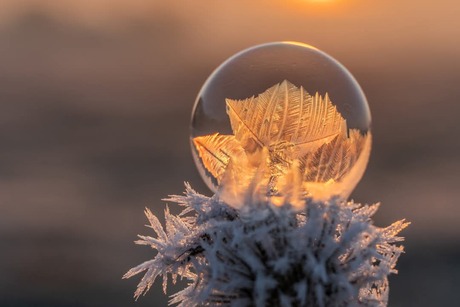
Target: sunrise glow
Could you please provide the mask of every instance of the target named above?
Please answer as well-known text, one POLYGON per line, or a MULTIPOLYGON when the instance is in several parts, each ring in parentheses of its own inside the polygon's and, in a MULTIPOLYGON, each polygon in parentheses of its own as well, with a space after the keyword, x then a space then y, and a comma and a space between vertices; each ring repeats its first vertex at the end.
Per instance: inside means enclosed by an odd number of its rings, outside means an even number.
POLYGON ((346 1, 340 0, 291 0, 293 1, 286 2, 282 2, 284 6, 290 9, 294 15, 299 15, 297 14, 310 15, 326 14, 329 15, 338 15, 342 14, 351 9, 358 0, 350 0, 346 1), (290 4, 286 6, 286 3, 290 4))
POLYGON ((306 2, 319 3, 327 3, 336 2, 336 0, 305 0, 306 2))

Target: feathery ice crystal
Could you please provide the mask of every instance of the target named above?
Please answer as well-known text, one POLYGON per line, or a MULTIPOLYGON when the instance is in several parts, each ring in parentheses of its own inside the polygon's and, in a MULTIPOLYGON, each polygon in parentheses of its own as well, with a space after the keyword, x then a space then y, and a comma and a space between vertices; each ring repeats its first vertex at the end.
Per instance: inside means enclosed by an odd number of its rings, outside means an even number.
POLYGON ((396 235, 409 224, 402 220, 384 228, 373 226, 371 218, 380 205, 362 205, 351 202, 345 203, 336 198, 326 202, 305 201, 302 206, 292 206, 287 202, 281 206, 272 204, 269 199, 265 202, 247 196, 245 205, 237 209, 222 202, 216 196, 209 198, 197 193, 187 184, 185 196, 173 196, 167 200, 177 203, 184 208, 180 214, 172 215, 167 207, 165 211, 166 227, 162 227, 158 219, 146 208, 146 214, 156 237, 143 236, 135 243, 150 246, 159 252, 154 258, 128 271, 123 278, 128 278, 146 271, 135 293, 136 298, 147 292, 158 276, 163 276, 163 289, 166 293, 168 274, 174 283, 178 277, 188 280, 188 287, 173 295, 169 303, 187 306, 386 306, 388 298, 388 274, 396 273, 395 264, 404 247, 394 244, 404 239, 396 235))
POLYGON ((299 175, 303 184, 300 186, 305 196, 324 201, 336 195, 346 200, 361 178, 366 167, 371 147, 371 116, 366 97, 357 82, 346 68, 330 56, 312 46, 295 42, 274 42, 249 48, 229 58, 211 74, 199 92, 192 112, 191 137, 192 152, 199 171, 206 184, 216 194, 219 189, 220 198, 230 205, 240 205, 238 186, 244 191, 258 168, 264 167, 263 177, 269 178, 268 195, 276 195, 284 184, 284 180, 294 163, 298 163, 299 175), (220 189, 223 181, 238 183, 220 189), (225 188, 235 189, 229 196, 225 188))

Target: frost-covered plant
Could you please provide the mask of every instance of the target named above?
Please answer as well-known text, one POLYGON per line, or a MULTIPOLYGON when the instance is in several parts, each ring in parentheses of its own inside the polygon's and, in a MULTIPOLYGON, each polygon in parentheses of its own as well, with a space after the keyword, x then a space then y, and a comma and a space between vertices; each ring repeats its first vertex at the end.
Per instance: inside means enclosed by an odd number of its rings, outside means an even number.
POLYGON ((296 200, 294 206, 288 197, 282 203, 273 204, 271 197, 266 199, 246 197, 238 208, 229 206, 216 196, 210 198, 197 193, 187 184, 185 196, 172 196, 167 200, 177 203, 185 209, 178 215, 171 214, 167 206, 165 213, 166 224, 164 229, 156 217, 146 208, 146 215, 156 236, 139 236, 138 244, 150 246, 158 252, 154 258, 128 271, 123 278, 128 278, 146 271, 135 293, 136 298, 148 291, 159 275, 163 276, 163 289, 166 293, 169 275, 174 284, 178 277, 188 280, 188 287, 172 295, 170 303, 184 306, 386 306, 388 299, 388 274, 396 273, 395 264, 404 248, 394 243, 404 240, 396 235, 409 224, 402 220, 384 228, 374 227, 371 218, 380 205, 364 205, 332 199, 325 202, 316 202, 308 199, 296 200))

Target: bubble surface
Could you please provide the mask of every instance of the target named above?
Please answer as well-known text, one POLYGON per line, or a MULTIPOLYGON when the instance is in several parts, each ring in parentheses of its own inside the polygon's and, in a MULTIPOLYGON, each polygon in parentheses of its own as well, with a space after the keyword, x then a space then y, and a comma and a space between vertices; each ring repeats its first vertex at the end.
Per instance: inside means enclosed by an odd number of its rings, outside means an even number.
POLYGON ((355 79, 340 63, 320 50, 304 44, 292 42, 277 42, 257 46, 247 49, 231 57, 216 69, 207 80, 200 91, 193 109, 191 125, 191 141, 194 158, 200 174, 210 189, 215 192, 225 184, 235 191, 242 191, 256 179, 265 183, 263 194, 268 196, 281 194, 291 185, 298 185, 306 197, 325 199, 335 196, 347 198, 362 176, 367 164, 371 147, 370 112, 365 96, 355 79))

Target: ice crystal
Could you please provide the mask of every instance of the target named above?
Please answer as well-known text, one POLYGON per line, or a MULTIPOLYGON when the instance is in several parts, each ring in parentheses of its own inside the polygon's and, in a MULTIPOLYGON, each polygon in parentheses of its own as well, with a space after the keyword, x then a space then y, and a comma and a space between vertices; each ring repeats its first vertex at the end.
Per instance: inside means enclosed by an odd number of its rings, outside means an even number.
MULTIPOLYGON (((303 183, 302 188, 305 193, 317 200, 326 200, 336 195, 346 199, 362 176, 368 160, 371 146, 371 131, 364 133, 357 129, 348 129, 346 121, 329 98, 327 92, 323 98, 320 94, 310 95, 302 86, 298 87, 285 79, 257 96, 241 100, 226 99, 227 114, 231 124, 233 135, 213 134, 193 137, 193 145, 206 171, 221 185, 225 178, 227 184, 245 187, 241 182, 251 181, 260 168, 265 168, 264 175, 269 183, 267 195, 279 193, 280 186, 296 161, 302 162, 299 170, 303 183), (238 170, 233 168, 238 164, 238 170)), ((227 198, 227 203, 236 198, 227 198)))
POLYGON ((135 293, 136 299, 148 290, 158 277, 163 276, 163 287, 165 294, 169 275, 175 283, 178 277, 188 280, 188 287, 172 295, 170 303, 183 306, 386 306, 388 298, 388 274, 396 273, 395 264, 404 248, 396 244, 404 239, 396 235, 409 224, 402 220, 384 228, 374 227, 371 218, 380 205, 362 205, 351 202, 344 202, 337 198, 322 202, 297 198, 294 190, 284 190, 286 197, 275 205, 276 198, 267 198, 264 202, 248 193, 243 205, 237 208, 228 205, 219 199, 218 194, 210 198, 197 193, 187 184, 184 196, 172 196, 167 200, 183 206, 183 212, 174 216, 166 207, 164 228, 148 208, 145 213, 156 236, 139 236, 138 244, 150 246, 158 252, 154 258, 128 271, 124 276, 125 279, 145 271, 135 293))

